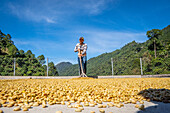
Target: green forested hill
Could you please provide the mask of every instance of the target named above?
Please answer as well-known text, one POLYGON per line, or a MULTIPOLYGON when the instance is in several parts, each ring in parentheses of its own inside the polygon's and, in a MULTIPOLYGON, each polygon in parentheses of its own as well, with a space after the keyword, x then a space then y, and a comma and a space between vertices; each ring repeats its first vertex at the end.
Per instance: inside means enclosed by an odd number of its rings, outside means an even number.
MULTIPOLYGON (((8 33, 7 35, 3 33, 0 30, 0 77, 1 75, 4 76, 13 75, 14 71, 14 61, 16 62, 15 65, 15 75, 24 76, 42 76, 46 75, 47 66, 45 64, 44 66, 45 60, 45 59, 44 55, 41 55, 36 58, 34 54, 29 50, 26 52, 25 52, 22 50, 18 50, 18 49, 14 44, 14 43, 11 39, 11 37, 8 33)), ((51 62, 47 65, 49 65, 49 75, 53 76, 57 76, 58 74, 58 73, 55 66, 53 62, 51 62)))
POLYGON ((58 64, 57 63, 56 67, 59 74, 59 75, 63 75, 64 73, 63 72, 68 68, 73 65, 71 64, 73 63, 67 62, 62 62, 58 64))
MULTIPOLYGON (((170 50, 170 25, 165 28, 161 30, 162 34, 163 35, 158 36, 158 38, 156 41, 156 48, 157 56, 155 59, 154 54, 154 46, 153 39, 148 39, 146 42, 142 43, 138 43, 134 41, 131 42, 127 44, 120 49, 118 49, 110 53, 105 53, 93 58, 92 58, 88 60, 87 69, 87 75, 93 76, 98 75, 111 75, 111 58, 113 58, 113 62, 114 72, 115 75, 124 75, 129 74, 131 75, 136 74, 140 74, 140 62, 139 58, 141 57, 142 58, 143 66, 143 70, 144 74, 163 74, 170 73, 170 56, 169 58, 170 50)), ((65 75, 73 76, 78 75, 78 65, 76 64, 66 68, 62 73, 65 75)))

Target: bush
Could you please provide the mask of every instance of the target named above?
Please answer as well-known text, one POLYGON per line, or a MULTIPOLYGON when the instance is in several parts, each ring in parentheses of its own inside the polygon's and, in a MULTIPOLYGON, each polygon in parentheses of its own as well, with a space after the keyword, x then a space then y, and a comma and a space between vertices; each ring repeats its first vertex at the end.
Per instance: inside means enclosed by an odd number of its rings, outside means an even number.
POLYGON ((33 75, 32 74, 32 71, 28 71, 27 74, 29 76, 33 75))
POLYGON ((27 76, 25 73, 23 76, 27 76))
POLYGON ((2 77, 3 76, 7 76, 8 74, 5 72, 1 72, 2 77))
POLYGON ((153 71, 154 74, 158 74, 162 73, 163 70, 160 68, 156 67, 153 71))

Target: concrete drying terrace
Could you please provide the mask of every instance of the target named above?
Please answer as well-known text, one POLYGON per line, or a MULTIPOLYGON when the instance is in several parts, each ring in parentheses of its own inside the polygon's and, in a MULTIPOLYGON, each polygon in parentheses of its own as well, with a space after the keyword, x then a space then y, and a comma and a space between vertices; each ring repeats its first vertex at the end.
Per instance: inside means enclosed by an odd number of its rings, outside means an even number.
MULTIPOLYGON (((0 76, 0 79, 31 79, 29 78, 34 79, 66 79, 79 78, 79 76, 47 76, 49 77, 45 76, 0 76)), ((170 77, 170 74, 162 74, 158 75, 121 75, 107 76, 98 76, 99 80, 101 78, 159 78, 166 77, 170 77)))

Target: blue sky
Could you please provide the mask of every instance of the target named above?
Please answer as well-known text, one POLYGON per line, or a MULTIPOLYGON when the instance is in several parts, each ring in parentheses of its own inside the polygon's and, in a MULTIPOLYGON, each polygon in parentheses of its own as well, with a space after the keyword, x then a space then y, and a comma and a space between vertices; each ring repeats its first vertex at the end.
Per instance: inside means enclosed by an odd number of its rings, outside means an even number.
POLYGON ((36 55, 36 57, 42 54, 47 58, 56 63, 63 61, 69 61, 72 63, 77 63, 77 54, 73 51, 75 46, 78 41, 79 37, 83 36, 88 46, 87 54, 89 59, 97 56, 103 53, 107 52, 111 52, 122 47, 129 42, 134 40, 137 42, 143 42, 147 40, 146 31, 153 29, 162 29, 170 24, 170 0, 0 0, 0 29, 3 33, 11 35, 14 42, 18 49, 21 49, 25 51, 30 50, 36 55))

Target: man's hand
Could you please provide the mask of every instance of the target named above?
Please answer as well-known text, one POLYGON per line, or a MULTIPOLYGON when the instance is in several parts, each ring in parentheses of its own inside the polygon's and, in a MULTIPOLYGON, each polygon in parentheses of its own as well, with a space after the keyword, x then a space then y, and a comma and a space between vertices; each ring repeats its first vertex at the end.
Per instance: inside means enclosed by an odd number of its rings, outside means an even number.
POLYGON ((77 50, 80 51, 80 49, 77 50))
POLYGON ((78 55, 79 57, 84 56, 82 54, 78 53, 78 55))

